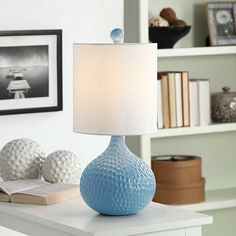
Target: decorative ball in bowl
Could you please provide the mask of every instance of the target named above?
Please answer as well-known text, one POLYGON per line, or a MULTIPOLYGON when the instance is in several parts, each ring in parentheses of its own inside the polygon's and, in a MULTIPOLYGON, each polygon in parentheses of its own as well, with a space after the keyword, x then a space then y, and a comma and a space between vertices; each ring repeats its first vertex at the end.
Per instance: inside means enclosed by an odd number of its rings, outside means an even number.
POLYGON ((176 43, 182 38, 188 34, 191 28, 191 26, 187 25, 179 25, 181 26, 177 26, 159 27, 149 27, 149 40, 153 43, 158 43, 158 48, 160 49, 169 48, 173 48, 176 43))

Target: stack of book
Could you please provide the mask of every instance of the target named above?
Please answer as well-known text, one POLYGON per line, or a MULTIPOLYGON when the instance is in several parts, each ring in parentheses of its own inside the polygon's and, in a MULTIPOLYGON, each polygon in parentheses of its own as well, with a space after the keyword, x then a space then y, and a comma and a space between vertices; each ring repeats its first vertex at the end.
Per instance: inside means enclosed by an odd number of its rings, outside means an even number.
POLYGON ((186 127, 191 126, 206 125, 210 124, 210 100, 209 79, 189 79, 189 73, 186 71, 177 72, 159 72, 158 75, 157 85, 158 95, 157 107, 158 109, 158 128, 167 128, 186 127))

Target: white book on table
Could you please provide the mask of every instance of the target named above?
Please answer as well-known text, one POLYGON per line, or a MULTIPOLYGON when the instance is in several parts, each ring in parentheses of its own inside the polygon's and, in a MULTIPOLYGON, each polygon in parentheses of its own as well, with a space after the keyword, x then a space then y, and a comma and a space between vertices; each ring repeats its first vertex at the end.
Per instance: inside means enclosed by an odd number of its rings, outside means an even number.
POLYGON ((190 80, 189 81, 189 88, 190 106, 190 125, 191 127, 195 126, 199 126, 199 97, 198 84, 198 80, 192 79, 190 80))
POLYGON ((182 95, 182 74, 178 72, 176 72, 175 75, 175 87, 176 103, 176 126, 179 127, 183 127, 183 112, 182 95))
POLYGON ((201 79, 199 80, 198 81, 199 101, 199 122, 201 126, 208 125, 211 123, 210 108, 210 91, 209 80, 207 79, 201 79))
POLYGON ((162 97, 162 93, 161 80, 157 80, 157 127, 159 128, 163 128, 163 110, 162 97))

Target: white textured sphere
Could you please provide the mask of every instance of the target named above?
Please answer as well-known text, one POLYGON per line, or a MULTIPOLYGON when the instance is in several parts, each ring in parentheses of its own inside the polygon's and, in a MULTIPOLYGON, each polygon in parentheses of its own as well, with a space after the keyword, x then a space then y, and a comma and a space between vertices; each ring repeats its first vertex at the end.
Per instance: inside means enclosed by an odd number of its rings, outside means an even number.
POLYGON ((44 179, 49 182, 54 183, 65 183, 78 184, 79 182, 80 177, 81 173, 81 165, 78 157, 73 153, 69 151, 61 150, 49 154, 45 161, 43 165, 42 172, 44 179))
POLYGON ((167 21, 163 18, 159 16, 158 17, 154 17, 149 20, 149 26, 152 27, 168 27, 169 25, 168 21, 167 21))
POLYGON ((41 175, 42 165, 45 159, 45 154, 38 143, 32 140, 24 138, 25 139, 19 139, 13 140, 8 143, 4 146, 0 152, 0 170, 1 176, 5 181, 10 180, 28 179, 32 179, 39 178, 41 175))

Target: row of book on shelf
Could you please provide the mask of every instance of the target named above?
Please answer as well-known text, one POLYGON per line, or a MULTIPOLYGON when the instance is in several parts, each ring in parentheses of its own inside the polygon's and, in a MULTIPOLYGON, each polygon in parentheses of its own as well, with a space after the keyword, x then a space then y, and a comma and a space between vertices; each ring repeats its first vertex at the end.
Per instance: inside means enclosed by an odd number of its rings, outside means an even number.
POLYGON ((173 71, 169 72, 165 71, 163 72, 158 72, 157 89, 158 97, 157 95, 158 121, 157 128, 172 128, 181 127, 198 126, 209 125, 211 120, 210 115, 210 92, 209 79, 189 79, 189 72, 185 71, 173 71))

